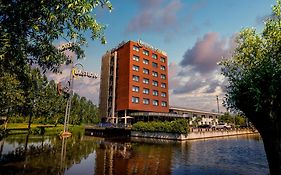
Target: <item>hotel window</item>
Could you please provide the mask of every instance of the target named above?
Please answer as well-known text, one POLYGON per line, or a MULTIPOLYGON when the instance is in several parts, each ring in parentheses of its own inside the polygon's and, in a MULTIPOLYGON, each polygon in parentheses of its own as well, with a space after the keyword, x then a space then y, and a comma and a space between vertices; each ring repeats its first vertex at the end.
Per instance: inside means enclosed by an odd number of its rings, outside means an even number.
POLYGON ((149 94, 149 89, 145 88, 143 90, 143 94, 149 94))
POLYGON ((135 46, 133 46, 133 50, 139 52, 139 47, 135 46))
POLYGON ((161 88, 166 88, 166 84, 165 83, 161 83, 161 88))
POLYGON ((165 92, 161 92, 161 97, 166 97, 166 93, 165 92))
POLYGON ((158 77, 158 73, 153 71, 152 72, 152 76, 157 77, 158 77))
POLYGON ((145 74, 149 74, 149 70, 145 68, 143 68, 143 73, 145 74))
POLYGON ((132 99, 132 103, 139 103, 139 97, 134 97, 133 95, 132 99))
POLYGON ((133 55, 133 60, 138 61, 139 61, 139 56, 133 55))
POLYGON ((143 80, 144 85, 145 84, 149 84, 149 79, 145 78, 143 80))
POLYGON ((160 69, 163 70, 165 70, 165 66, 163 66, 161 65, 160 69))
POLYGON ((153 80, 152 85, 154 86, 158 86, 158 82, 153 80))
POLYGON ((152 54, 152 57, 153 59, 157 59, 157 55, 156 54, 152 54))
POLYGON ((158 106, 158 100, 153 100, 153 104, 154 106, 158 106))
POLYGON ((161 104, 162 107, 166 107, 167 106, 167 102, 162 101, 161 104))
POLYGON ((161 56, 160 61, 164 63, 165 62, 165 58, 163 56, 162 58, 161 56))
POLYGON ((139 71, 139 66, 133 65, 133 70, 135 71, 139 71))
POLYGON ((149 99, 145 98, 143 100, 143 104, 149 104, 149 99))
POLYGON ((157 90, 153 90, 153 96, 158 96, 158 91, 157 90))
POLYGON ((149 51, 145 50, 143 50, 143 54, 147 56, 149 55, 149 51))
POLYGON ((145 59, 143 59, 143 64, 147 64, 148 65, 149 64, 149 60, 145 59))
POLYGON ((135 92, 139 92, 139 87, 137 86, 132 86, 132 91, 135 92))
POLYGON ((139 82, 139 76, 133 75, 133 81, 139 82))
POLYGON ((158 64, 154 62, 152 62, 152 66, 156 68, 158 67, 158 64))
POLYGON ((166 79, 166 75, 162 74, 161 75, 161 79, 166 79))

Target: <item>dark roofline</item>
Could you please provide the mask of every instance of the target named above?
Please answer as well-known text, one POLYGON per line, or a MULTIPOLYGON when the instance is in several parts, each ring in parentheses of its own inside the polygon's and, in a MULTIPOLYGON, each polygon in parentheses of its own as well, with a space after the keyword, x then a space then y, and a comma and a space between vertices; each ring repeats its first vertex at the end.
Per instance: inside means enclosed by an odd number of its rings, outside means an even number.
POLYGON ((169 106, 169 109, 172 110, 177 110, 185 112, 191 112, 202 113, 216 115, 222 115, 222 113, 213 112, 200 110, 200 109, 189 108, 183 107, 173 106, 169 106))

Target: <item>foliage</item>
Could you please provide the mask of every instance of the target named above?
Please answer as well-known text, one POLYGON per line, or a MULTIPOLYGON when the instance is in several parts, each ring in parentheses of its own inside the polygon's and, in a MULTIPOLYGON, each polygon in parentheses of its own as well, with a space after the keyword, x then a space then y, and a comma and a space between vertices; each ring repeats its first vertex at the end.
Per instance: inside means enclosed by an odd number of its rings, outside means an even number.
POLYGON ((18 107, 22 106, 24 101, 23 91, 20 87, 20 82, 17 80, 15 76, 10 74, 4 73, 0 73, 0 115, 5 116, 10 116, 14 111, 18 107))
POLYGON ((237 46, 231 59, 226 59, 221 62, 222 68, 222 73, 228 78, 229 84, 227 87, 226 106, 231 109, 234 110, 242 111, 256 127, 262 136, 269 164, 271 174, 281 174, 281 138, 280 134, 281 130, 281 88, 280 84, 281 80, 281 1, 277 0, 277 5, 273 6, 272 11, 273 13, 270 18, 265 21, 265 27, 261 33, 257 33, 255 29, 249 28, 242 30, 237 38, 237 46))
POLYGON ((183 119, 178 120, 173 121, 169 122, 167 121, 162 122, 158 121, 146 122, 138 122, 134 124, 133 123, 132 129, 133 131, 148 132, 163 132, 172 133, 187 134, 189 129, 188 126, 188 121, 183 119))
POLYGON ((234 123, 234 116, 227 112, 226 111, 223 115, 219 116, 218 120, 219 122, 228 123, 229 124, 230 123, 234 123))
POLYGON ((58 40, 64 39, 68 41, 71 40, 75 40, 77 44, 72 46, 70 50, 75 52, 78 56, 80 58, 84 57, 84 53, 81 47, 86 44, 86 39, 85 32, 91 33, 91 39, 100 39, 102 43, 106 43, 105 38, 103 33, 105 26, 97 22, 93 11, 98 7, 107 7, 110 11, 113 7, 108 0, 75 0, 49 1, 45 0, 37 1, 25 1, 21 0, 15 1, 11 1, 3 0, 0 5, 0 60, 11 73, 14 70, 19 73, 23 67, 29 64, 35 64, 39 66, 44 70, 49 69, 53 70, 66 60, 64 54, 53 44, 58 40))
POLYGON ((235 114, 231 114, 227 112, 225 113, 218 118, 219 122, 221 122, 229 124, 234 124, 239 127, 240 126, 245 126, 247 125, 246 120, 244 116, 235 114))
MULTIPOLYGON (((100 7, 109 9, 111 12, 112 6, 108 0, 76 0, 48 1, 44 0, 36 1, 25 1, 21 0, 15 1, 9 1, 5 0, 0 2, 0 105, 0 115, 13 116, 22 116, 26 122, 26 117, 31 116, 35 116, 34 121, 38 123, 62 123, 64 118, 64 114, 66 99, 56 94, 56 85, 54 81, 48 81, 46 76, 41 75, 40 70, 44 71, 49 70, 57 72, 60 66, 70 62, 63 51, 68 50, 73 51, 77 56, 77 60, 84 57, 83 47, 86 46, 86 35, 90 34, 91 39, 99 39, 102 43, 106 43, 103 31, 106 27, 96 21, 95 10, 100 7), (65 40, 75 42, 68 48, 61 48, 54 46, 65 40), (40 69, 33 69, 38 66, 40 69)), ((71 124, 80 124, 83 122, 98 122, 97 115, 97 107, 91 102, 76 95, 75 97, 74 104, 79 110, 72 111, 71 124)))
MULTIPOLYGON (((9 81, 2 81, 6 77, 0 77, 0 89, 4 90, 0 92, 1 99, 0 104, 1 106, 0 115, 7 115, 7 111, 9 111, 9 122, 20 123, 24 122, 28 122, 30 114, 32 117, 32 122, 40 124, 62 124, 64 121, 66 102, 67 99, 62 96, 58 95, 56 87, 56 83, 52 80, 53 81, 48 81, 45 75, 43 77, 38 69, 31 69, 30 84, 30 88, 24 93, 18 84, 12 85, 13 82, 18 82, 16 78, 11 79, 8 75, 9 81), (16 99, 18 95, 20 98, 16 99), (7 88, 6 86, 10 84, 7 88)), ((74 94, 72 102, 72 107, 70 119, 70 124, 79 125, 83 123, 99 123, 98 111, 98 107, 89 100, 76 94, 74 94)))

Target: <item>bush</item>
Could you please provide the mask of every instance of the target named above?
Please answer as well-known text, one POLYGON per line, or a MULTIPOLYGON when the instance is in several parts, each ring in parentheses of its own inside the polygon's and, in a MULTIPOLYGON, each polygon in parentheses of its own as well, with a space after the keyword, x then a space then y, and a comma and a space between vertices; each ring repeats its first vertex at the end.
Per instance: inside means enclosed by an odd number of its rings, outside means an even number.
POLYGON ((146 122, 138 122, 134 124, 133 123, 132 129, 133 131, 148 132, 161 132, 174 133, 183 134, 187 134, 189 129, 188 125, 188 121, 184 119, 180 119, 170 122, 167 121, 163 122, 158 121, 146 122))

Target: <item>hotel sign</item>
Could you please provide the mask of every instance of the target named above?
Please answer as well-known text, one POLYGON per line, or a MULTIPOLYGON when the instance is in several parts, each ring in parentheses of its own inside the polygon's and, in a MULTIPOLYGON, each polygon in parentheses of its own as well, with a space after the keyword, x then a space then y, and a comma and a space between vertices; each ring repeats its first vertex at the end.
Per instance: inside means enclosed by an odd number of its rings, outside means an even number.
POLYGON ((81 77, 85 77, 97 79, 99 77, 98 74, 91 72, 80 70, 74 68, 72 71, 72 75, 75 77, 80 76, 81 77))
POLYGON ((62 51, 67 50, 71 48, 76 45, 75 43, 71 42, 63 44, 58 47, 58 50, 62 51))
POLYGON ((164 55, 165 56, 167 56, 167 53, 157 48, 156 48, 153 46, 149 44, 142 41, 143 40, 138 40, 137 44, 139 48, 140 47, 144 47, 143 46, 151 49, 164 55))

